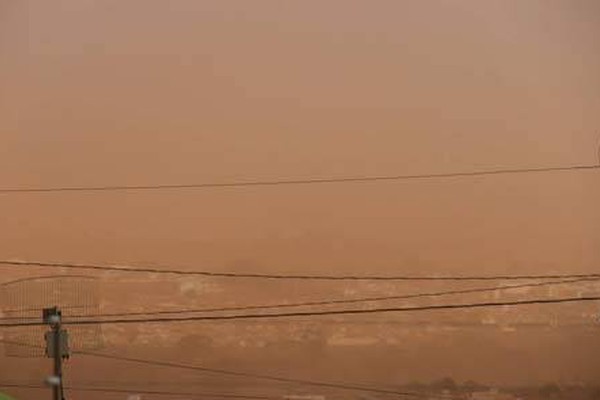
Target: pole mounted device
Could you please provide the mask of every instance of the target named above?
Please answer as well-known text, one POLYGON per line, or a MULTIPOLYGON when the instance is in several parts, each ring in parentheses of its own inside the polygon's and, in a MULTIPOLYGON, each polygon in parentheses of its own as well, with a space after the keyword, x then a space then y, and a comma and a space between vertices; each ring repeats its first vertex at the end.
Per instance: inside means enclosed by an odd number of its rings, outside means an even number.
POLYGON ((46 356, 53 359, 53 375, 47 378, 47 382, 52 388, 53 396, 53 400, 64 400, 62 364, 64 360, 69 358, 68 332, 62 328, 62 312, 57 306, 43 309, 43 322, 49 326, 51 330, 45 332, 46 348, 46 356))

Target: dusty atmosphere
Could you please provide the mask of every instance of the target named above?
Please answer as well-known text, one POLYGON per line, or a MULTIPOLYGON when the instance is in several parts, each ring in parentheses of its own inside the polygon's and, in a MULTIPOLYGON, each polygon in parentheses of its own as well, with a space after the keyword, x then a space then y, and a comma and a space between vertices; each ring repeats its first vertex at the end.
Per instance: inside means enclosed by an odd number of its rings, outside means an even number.
POLYGON ((600 2, 595 0, 306 0, 0 0, 0 343, 0 391, 18 400, 53 399, 53 388, 44 383, 53 373, 53 361, 45 355, 43 308, 60 306, 73 353, 62 363, 65 400, 213 399, 228 398, 307 400, 416 398, 437 399, 600 400, 600 99, 600 2))

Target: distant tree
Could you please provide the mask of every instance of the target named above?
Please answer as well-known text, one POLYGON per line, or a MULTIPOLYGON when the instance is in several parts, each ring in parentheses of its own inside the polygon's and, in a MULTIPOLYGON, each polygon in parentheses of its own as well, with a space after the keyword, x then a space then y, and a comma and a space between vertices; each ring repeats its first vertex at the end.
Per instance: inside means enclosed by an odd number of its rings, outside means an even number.
POLYGON ((445 390, 454 391, 456 390, 458 385, 456 383, 452 378, 447 377, 440 380, 432 382, 430 386, 431 386, 431 388, 438 391, 445 390))
POLYGON ((552 384, 547 384, 539 388, 539 393, 542 397, 543 398, 552 399, 557 398, 561 395, 561 391, 560 387, 556 384, 554 383, 550 383, 552 384))
POLYGON ((483 391, 487 389, 488 389, 488 387, 482 384, 476 382, 472 380, 468 380, 462 384, 462 389, 465 391, 470 392, 483 391))

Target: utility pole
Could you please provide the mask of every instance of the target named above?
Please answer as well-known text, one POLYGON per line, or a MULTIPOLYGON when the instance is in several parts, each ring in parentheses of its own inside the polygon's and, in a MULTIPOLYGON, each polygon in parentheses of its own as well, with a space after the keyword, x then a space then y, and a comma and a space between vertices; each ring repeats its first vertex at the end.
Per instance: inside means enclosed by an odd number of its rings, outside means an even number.
POLYGON ((44 323, 50 326, 51 330, 45 333, 46 347, 46 356, 53 359, 53 375, 47 378, 47 382, 52 388, 53 396, 53 400, 65 400, 63 390, 63 381, 62 366, 63 360, 69 358, 68 333, 62 329, 61 323, 62 315, 60 310, 57 306, 43 309, 43 319, 44 323))

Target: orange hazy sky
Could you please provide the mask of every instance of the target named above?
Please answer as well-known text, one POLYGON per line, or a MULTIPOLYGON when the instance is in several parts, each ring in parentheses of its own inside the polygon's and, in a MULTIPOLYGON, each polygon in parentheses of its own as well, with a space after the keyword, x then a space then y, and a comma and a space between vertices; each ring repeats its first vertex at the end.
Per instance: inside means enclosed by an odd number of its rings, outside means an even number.
MULTIPOLYGON (((0 3, 0 181, 3 187, 173 183, 411 173, 594 163, 600 132, 600 5, 595 1, 262 1, 77 1, 4 1, 0 3)), ((230 269, 319 270, 323 269, 376 271, 420 269, 436 273, 475 267, 492 271, 548 269, 562 271, 591 269, 600 259, 597 173, 589 172, 417 182, 176 191, 152 193, 0 195, 0 251, 3 256, 42 259, 176 263, 230 269)))
MULTIPOLYGON (((597 164, 600 129, 600 2, 593 0, 377 0, 267 0, 169 1, 147 0, 0 0, 0 188, 113 185, 140 185, 431 173, 487 169, 597 164)), ((172 265, 210 270, 305 273, 433 274, 575 272, 597 272, 600 254, 600 190, 597 171, 417 181, 139 192, 0 194, 0 259, 172 265)), ((582 366, 573 376, 593 377, 591 352, 582 347, 571 362, 582 366)), ((14 269, 1 268, 0 281, 17 276, 14 269)), ((552 378, 573 372, 556 363, 552 378)))

